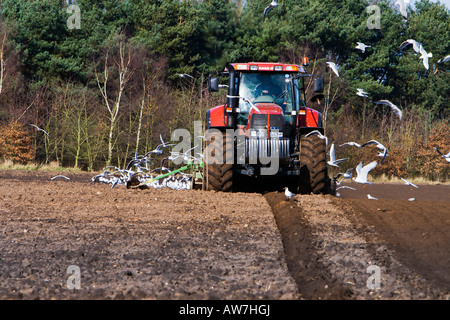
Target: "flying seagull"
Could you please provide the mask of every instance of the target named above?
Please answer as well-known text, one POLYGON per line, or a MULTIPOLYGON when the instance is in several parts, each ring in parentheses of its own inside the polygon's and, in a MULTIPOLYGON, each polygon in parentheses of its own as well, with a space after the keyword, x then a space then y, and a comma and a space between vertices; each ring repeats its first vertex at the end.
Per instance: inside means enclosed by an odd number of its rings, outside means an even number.
POLYGON ((32 126, 36 128, 37 130, 42 132, 48 136, 50 135, 45 131, 37 126, 33 124, 30 124, 30 126, 32 126))
POLYGON ((377 166, 377 161, 374 161, 370 163, 363 167, 362 162, 362 160, 356 168, 357 176, 357 178, 353 177, 353 180, 358 183, 365 184, 371 184, 371 183, 367 181, 368 173, 377 166))
POLYGON ((57 178, 63 178, 67 180, 71 180, 71 179, 65 176, 61 175, 58 175, 53 177, 49 180, 53 180, 57 178))
POLYGON ((236 98, 241 99, 245 102, 250 104, 251 108, 255 109, 258 113, 259 112, 261 111, 248 99, 244 97, 238 96, 233 96, 227 95, 227 98, 236 98))
POLYGON ((431 58, 433 56, 431 52, 429 53, 427 53, 423 47, 422 45, 420 48, 421 57, 420 55, 419 59, 423 59, 423 63, 424 67, 428 70, 429 68, 429 58, 431 58))
POLYGON ((407 46, 411 44, 413 45, 413 49, 416 53, 417 55, 420 51, 420 48, 423 47, 422 43, 420 43, 413 39, 409 39, 405 41, 400 45, 399 50, 401 50, 407 46))
POLYGON ((335 151, 334 142, 331 146, 330 151, 330 159, 327 163, 331 166, 339 167, 339 163, 348 159, 349 158, 345 158, 336 160, 335 155, 335 151))
POLYGON ((439 60, 438 63, 441 63, 450 61, 450 55, 447 55, 447 56, 439 60))
POLYGON ((355 48, 360 50, 364 53, 366 48, 370 48, 372 46, 368 45, 363 44, 365 43, 357 42, 357 46, 355 48))
POLYGON ((367 196, 369 200, 377 200, 379 199, 374 197, 369 194, 367 196))
POLYGON ((446 154, 443 154, 436 146, 434 149, 448 162, 450 163, 450 152, 446 154))
POLYGON ((407 14, 406 7, 409 2, 409 0, 396 0, 395 4, 398 4, 399 6, 399 10, 401 14, 405 19, 407 18, 407 14))
POLYGON ((339 76, 338 69, 335 63, 333 62, 326 62, 326 63, 333 71, 337 76, 338 78, 339 76))
POLYGON ((363 147, 358 143, 354 142, 348 142, 344 143, 338 146, 341 147, 345 145, 354 146, 358 148, 359 148, 363 147))
POLYGON ((343 180, 347 179, 351 179, 352 177, 352 172, 353 168, 349 168, 345 173, 338 173, 337 176, 333 177, 333 181, 337 181, 338 178, 342 176, 343 178, 338 182, 335 183, 338 185, 340 185, 341 184, 343 180))
POLYGON ((188 74, 175 74, 173 75, 178 76, 182 78, 190 77, 190 78, 194 79, 194 77, 188 74))
POLYGON ((364 89, 357 88, 357 93, 355 93, 359 96, 364 97, 368 97, 368 93, 363 90, 364 89))
POLYGON ((375 140, 370 140, 362 145, 361 148, 362 148, 369 145, 376 145, 376 148, 381 151, 378 154, 378 156, 382 156, 383 157, 381 163, 382 164, 383 164, 387 155, 388 151, 386 147, 382 144, 379 142, 375 140))
POLYGON ((264 21, 265 17, 272 8, 279 6, 279 4, 275 1, 277 0, 272 0, 272 2, 266 7, 264 11, 263 19, 264 21))
POLYGON ((316 130, 315 130, 305 135, 305 137, 309 137, 310 135, 315 134, 321 139, 325 140, 327 149, 328 147, 328 138, 321 133, 320 131, 316 130))
POLYGON ((403 178, 400 179, 405 182, 406 185, 409 185, 413 187, 418 188, 418 186, 403 178))
POLYGON ((391 102, 387 100, 380 100, 373 103, 378 104, 383 104, 389 106, 392 110, 399 118, 400 122, 402 119, 402 112, 396 105, 391 102))

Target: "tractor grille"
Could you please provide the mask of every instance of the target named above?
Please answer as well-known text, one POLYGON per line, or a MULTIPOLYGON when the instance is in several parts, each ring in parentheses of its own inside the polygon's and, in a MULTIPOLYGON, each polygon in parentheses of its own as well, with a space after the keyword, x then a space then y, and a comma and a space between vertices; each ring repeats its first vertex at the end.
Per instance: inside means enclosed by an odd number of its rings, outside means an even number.
POLYGON ((282 159, 286 159, 290 158, 290 138, 280 138, 278 139, 274 138, 270 139, 266 138, 246 138, 245 147, 245 152, 246 158, 250 159, 252 163, 252 159, 257 160, 270 157, 282 159))
POLYGON ((253 114, 250 120, 250 124, 249 128, 252 129, 267 129, 267 125, 269 125, 269 129, 276 130, 283 132, 285 127, 285 123, 284 116, 280 114, 270 114, 272 115, 264 114, 253 114), (269 117, 269 123, 268 120, 268 115, 269 117))

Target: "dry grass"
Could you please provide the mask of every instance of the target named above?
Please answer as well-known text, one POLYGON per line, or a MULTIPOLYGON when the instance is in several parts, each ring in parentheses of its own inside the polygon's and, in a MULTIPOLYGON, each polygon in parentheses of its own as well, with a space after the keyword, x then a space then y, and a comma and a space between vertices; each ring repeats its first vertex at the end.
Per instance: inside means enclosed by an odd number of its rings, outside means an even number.
POLYGON ((0 170, 17 170, 40 171, 63 172, 81 172, 82 170, 78 168, 72 167, 62 167, 56 162, 51 162, 46 165, 31 163, 24 164, 16 163, 10 160, 0 160, 0 170))

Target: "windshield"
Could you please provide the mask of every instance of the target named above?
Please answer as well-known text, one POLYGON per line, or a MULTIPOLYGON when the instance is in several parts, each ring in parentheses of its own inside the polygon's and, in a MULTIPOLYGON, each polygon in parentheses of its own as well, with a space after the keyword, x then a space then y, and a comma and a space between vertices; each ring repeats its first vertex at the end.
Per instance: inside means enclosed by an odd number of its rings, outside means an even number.
MULTIPOLYGON (((292 78, 291 74, 277 73, 242 73, 240 79, 239 96, 247 98, 253 103, 276 103, 281 107, 285 113, 289 113, 293 110, 292 87, 292 78)), ((239 107, 242 113, 248 113, 250 110, 250 105, 241 99, 240 98, 239 107)))

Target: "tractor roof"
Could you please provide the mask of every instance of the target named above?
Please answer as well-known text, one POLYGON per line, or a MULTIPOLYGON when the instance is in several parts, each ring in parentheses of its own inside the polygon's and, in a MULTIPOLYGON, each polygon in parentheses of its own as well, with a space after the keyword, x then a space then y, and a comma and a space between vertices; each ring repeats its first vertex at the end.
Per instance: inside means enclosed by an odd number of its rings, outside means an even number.
POLYGON ((306 72, 303 66, 292 64, 275 63, 261 62, 251 62, 247 63, 230 63, 237 71, 258 71, 279 72, 283 71, 286 72, 295 72, 306 73, 306 72))

